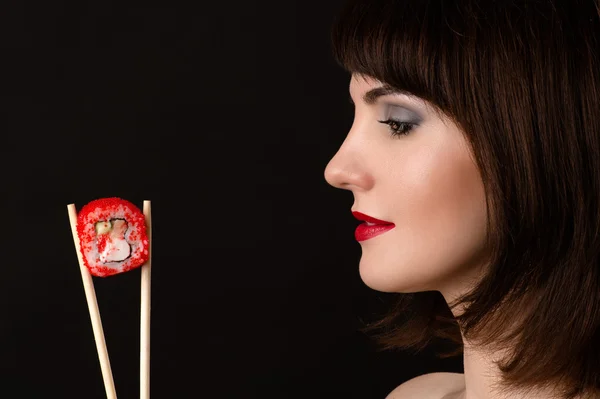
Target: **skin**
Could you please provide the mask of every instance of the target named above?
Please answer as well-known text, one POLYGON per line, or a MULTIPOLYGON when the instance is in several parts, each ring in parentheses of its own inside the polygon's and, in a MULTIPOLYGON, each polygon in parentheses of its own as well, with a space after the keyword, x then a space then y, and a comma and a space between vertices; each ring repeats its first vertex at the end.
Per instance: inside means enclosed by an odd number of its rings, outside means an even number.
POLYGON ((353 74, 350 83, 350 95, 355 105, 354 122, 345 140, 325 169, 325 178, 332 186, 351 191, 354 197, 353 210, 396 224, 395 228, 381 235, 361 242, 360 276, 366 285, 378 291, 405 293, 434 290, 441 291, 450 297, 465 289, 465 285, 474 278, 483 253, 486 224, 486 208, 483 184, 466 140, 458 127, 419 98, 400 93, 391 93, 376 98, 372 104, 363 98, 368 91, 383 86, 377 80, 353 74), (392 136, 388 125, 378 122, 390 118, 419 123, 405 136, 392 136))

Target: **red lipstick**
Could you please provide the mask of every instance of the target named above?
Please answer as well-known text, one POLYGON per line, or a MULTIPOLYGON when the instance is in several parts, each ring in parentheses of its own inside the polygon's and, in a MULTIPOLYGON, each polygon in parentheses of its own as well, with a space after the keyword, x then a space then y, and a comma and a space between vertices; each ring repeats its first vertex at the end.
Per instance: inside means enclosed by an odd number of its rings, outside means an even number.
POLYGON ((361 224, 356 228, 355 233, 355 237, 357 241, 364 241, 377 236, 386 232, 394 228, 395 224, 386 221, 380 220, 365 214, 358 212, 352 212, 353 216, 357 219, 366 222, 361 224))

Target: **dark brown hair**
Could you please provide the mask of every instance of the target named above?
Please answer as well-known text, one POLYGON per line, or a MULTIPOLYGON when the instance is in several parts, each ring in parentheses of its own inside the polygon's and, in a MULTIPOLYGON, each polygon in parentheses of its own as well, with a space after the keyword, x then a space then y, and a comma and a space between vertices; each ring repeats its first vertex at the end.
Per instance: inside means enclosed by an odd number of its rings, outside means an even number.
POLYGON ((592 0, 530 0, 514 1, 486 0, 350 0, 335 20, 332 32, 333 55, 348 72, 365 75, 422 98, 452 119, 465 132, 484 183, 488 208, 488 244, 490 252, 485 274, 475 288, 448 306, 438 291, 398 295, 398 304, 390 314, 374 325, 385 348, 423 348, 433 337, 455 341, 457 350, 440 356, 456 355, 462 351, 459 324, 466 339, 494 350, 510 348, 510 355, 499 363, 504 387, 528 388, 555 384, 569 398, 600 389, 600 20, 598 3, 592 0), (454 318, 449 308, 464 310, 454 318))

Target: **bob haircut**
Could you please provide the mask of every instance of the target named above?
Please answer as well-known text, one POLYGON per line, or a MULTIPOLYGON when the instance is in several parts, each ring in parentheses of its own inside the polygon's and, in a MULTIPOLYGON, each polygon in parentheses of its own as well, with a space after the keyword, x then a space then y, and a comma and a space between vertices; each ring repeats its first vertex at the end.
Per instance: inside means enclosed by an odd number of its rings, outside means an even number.
POLYGON ((593 0, 421 0, 349 0, 334 21, 332 31, 333 56, 346 71, 371 78, 424 99, 457 124, 467 138, 484 185, 488 212, 487 240, 490 256, 478 285, 449 305, 437 291, 401 294, 394 310, 366 330, 377 330, 384 348, 422 349, 433 339, 452 340, 454 351, 438 354, 444 358, 462 353, 461 326, 465 339, 494 351, 506 351, 498 365, 503 374, 502 389, 556 386, 567 399, 600 389, 600 5, 593 0), (455 318, 450 309, 462 309, 455 318))

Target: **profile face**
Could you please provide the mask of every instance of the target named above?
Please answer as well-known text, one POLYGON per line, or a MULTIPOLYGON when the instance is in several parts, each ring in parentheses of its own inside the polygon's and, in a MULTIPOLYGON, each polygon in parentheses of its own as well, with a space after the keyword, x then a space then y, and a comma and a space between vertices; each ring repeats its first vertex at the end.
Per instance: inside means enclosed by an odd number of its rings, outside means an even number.
POLYGON ((482 257, 485 253, 486 211, 484 187, 467 140, 459 128, 449 119, 442 116, 421 99, 400 93, 380 90, 382 83, 374 79, 354 74, 350 82, 350 94, 355 106, 354 122, 346 138, 325 169, 325 178, 332 186, 351 191, 355 199, 350 211, 361 213, 385 222, 369 223, 359 227, 355 235, 362 248, 359 270, 362 279, 366 285, 378 291, 403 293, 436 290, 449 295, 456 291, 462 291, 471 278, 475 279, 481 267, 482 257))

